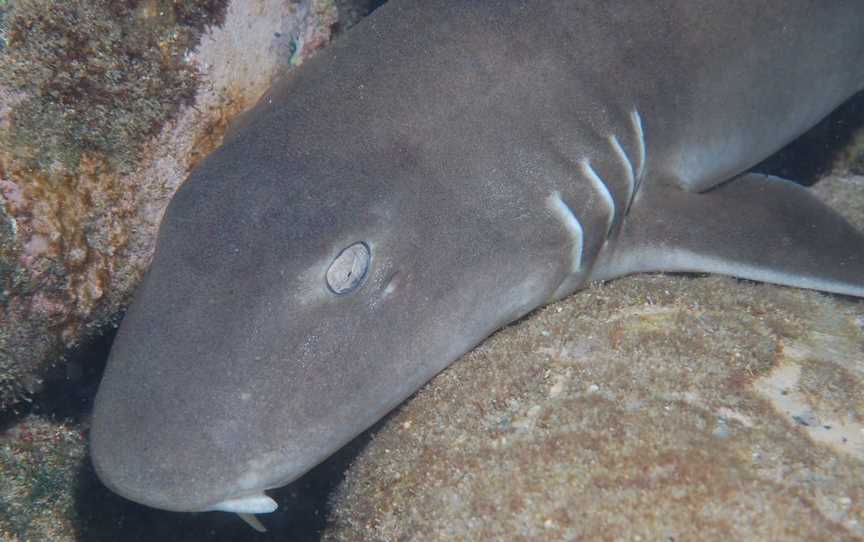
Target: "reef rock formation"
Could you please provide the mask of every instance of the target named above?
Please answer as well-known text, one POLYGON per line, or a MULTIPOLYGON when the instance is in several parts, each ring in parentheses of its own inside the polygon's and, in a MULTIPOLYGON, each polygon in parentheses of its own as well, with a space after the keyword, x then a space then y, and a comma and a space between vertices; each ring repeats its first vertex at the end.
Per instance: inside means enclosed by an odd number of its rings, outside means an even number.
POLYGON ((0 410, 37 388, 46 367, 58 362, 65 351, 115 321, 149 262, 162 212, 188 171, 220 141, 229 119, 259 99, 277 74, 291 67, 328 42, 337 13, 329 0, 188 1, 146 0, 115 2, 109 0, 14 0, 0 2, 0 410))

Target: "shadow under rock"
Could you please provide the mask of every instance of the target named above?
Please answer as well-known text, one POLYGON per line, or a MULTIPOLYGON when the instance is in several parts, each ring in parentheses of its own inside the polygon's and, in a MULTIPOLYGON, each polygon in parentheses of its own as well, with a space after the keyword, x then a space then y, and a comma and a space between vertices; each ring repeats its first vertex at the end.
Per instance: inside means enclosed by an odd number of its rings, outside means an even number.
POLYGON ((110 348, 116 333, 116 328, 108 327, 99 335, 69 352, 56 366, 46 371, 42 378, 42 384, 29 401, 19 403, 4 412, 0 412, 0 432, 5 431, 30 415, 34 415, 75 425, 80 425, 88 419, 92 408, 92 403, 104 370, 110 348))
POLYGON ((335 4, 339 15, 338 22, 334 25, 333 30, 336 35, 342 34, 380 6, 386 3, 386 0, 335 0, 335 4))
MULTIPOLYGON (((778 176, 809 187, 830 171, 838 159, 837 150, 845 148, 851 144, 857 132, 864 128, 864 92, 859 92, 812 128, 753 168, 754 171, 778 176)), ((864 172, 852 171, 859 174, 864 172)))

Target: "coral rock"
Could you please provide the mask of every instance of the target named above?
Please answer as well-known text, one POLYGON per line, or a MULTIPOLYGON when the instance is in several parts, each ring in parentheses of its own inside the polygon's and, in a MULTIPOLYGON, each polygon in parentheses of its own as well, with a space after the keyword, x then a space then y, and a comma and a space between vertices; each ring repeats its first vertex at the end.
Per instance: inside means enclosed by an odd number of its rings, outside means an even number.
POLYGON ((278 0, 172 2, 165 0, 141 0, 136 2, 19 0, 0 4, 0 232, 0 410, 37 388, 45 369, 59 360, 66 349, 116 321, 150 260, 159 223, 166 204, 192 167, 220 142, 229 120, 261 96, 278 73, 285 71, 328 42, 336 14, 329 0, 282 1, 278 0))

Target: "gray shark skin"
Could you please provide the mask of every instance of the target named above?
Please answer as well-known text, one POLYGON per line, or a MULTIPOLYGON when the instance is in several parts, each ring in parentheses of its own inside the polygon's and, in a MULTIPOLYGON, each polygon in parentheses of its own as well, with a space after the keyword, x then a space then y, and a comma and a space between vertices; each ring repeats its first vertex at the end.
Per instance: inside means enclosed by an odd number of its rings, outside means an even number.
POLYGON ((864 236, 802 189, 784 180, 742 173, 810 127, 864 85, 864 2, 853 0, 635 0, 612 2, 581 0, 393 0, 279 84, 233 127, 223 146, 201 163, 173 198, 162 223, 154 261, 118 333, 97 399, 92 428, 92 458, 98 475, 110 489, 141 504, 176 511, 224 510, 248 515, 276 508, 263 491, 295 480, 391 410, 445 367, 501 326, 594 280, 653 270, 713 272, 864 297, 864 236))

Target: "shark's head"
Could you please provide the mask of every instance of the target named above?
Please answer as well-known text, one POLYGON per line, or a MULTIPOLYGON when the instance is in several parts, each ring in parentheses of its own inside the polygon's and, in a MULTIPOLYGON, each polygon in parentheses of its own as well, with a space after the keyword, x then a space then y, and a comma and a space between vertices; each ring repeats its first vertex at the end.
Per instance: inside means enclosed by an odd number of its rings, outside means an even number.
MULTIPOLYGON (((521 216, 523 210, 498 204, 512 194, 469 198, 471 187, 444 190, 436 181, 448 167, 453 175, 472 175, 458 164, 424 164, 405 157, 347 159, 339 148, 318 153, 286 151, 253 130, 220 149, 199 166, 174 197, 162 223, 153 262, 118 333, 96 402, 92 432, 92 457, 98 475, 113 491, 142 504, 174 511, 224 510, 245 513, 271 512, 276 505, 262 492, 294 480, 376 421, 444 367, 497 328, 541 303, 560 281, 560 266, 539 264, 538 254, 556 252, 559 239, 537 242, 531 219, 509 231, 496 221, 503 214, 521 216)), ((538 198, 538 220, 554 223, 538 198)))

